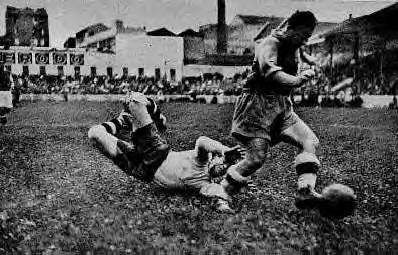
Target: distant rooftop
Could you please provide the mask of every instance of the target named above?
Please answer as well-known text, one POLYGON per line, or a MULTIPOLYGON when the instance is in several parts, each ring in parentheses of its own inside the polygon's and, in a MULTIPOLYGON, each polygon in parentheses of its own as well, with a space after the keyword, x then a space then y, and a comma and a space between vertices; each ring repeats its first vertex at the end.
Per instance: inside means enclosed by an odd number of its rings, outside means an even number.
POLYGON ((264 24, 268 22, 280 22, 285 18, 280 17, 270 16, 271 17, 265 16, 247 15, 239 15, 239 13, 236 17, 240 18, 245 24, 254 25, 260 24, 264 24))
POLYGON ((28 7, 24 8, 17 8, 12 6, 8 6, 8 4, 6 8, 6 13, 12 14, 11 13, 29 12, 39 15, 42 15, 47 16, 47 12, 46 11, 44 8, 33 9, 28 7))
POLYGON ((164 28, 161 28, 147 32, 147 35, 152 36, 176 36, 176 34, 175 34, 166 28, 162 27, 164 28))
POLYGON ((178 34, 178 36, 185 37, 203 37, 203 34, 199 32, 197 32, 192 29, 187 29, 182 32, 178 34))

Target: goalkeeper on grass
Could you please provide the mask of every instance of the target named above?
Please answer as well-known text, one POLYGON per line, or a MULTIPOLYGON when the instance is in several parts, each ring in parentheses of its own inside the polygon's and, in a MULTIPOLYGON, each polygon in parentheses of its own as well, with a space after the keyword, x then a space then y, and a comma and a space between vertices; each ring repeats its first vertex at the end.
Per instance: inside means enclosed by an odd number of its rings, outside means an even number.
POLYGON ((178 189, 192 189, 207 197, 217 198, 217 210, 224 212, 233 212, 229 206, 230 198, 220 184, 212 182, 212 178, 225 174, 227 167, 243 156, 243 150, 238 146, 231 148, 204 136, 197 138, 194 150, 176 152, 171 150, 168 144, 160 135, 158 130, 165 129, 165 117, 161 114, 153 100, 140 93, 133 93, 126 97, 125 110, 116 118, 90 128, 88 132, 88 137, 102 148, 103 152, 113 160, 127 174, 143 181, 150 182, 165 188, 178 189), (122 140, 117 137, 123 129, 132 132, 129 141, 122 140))

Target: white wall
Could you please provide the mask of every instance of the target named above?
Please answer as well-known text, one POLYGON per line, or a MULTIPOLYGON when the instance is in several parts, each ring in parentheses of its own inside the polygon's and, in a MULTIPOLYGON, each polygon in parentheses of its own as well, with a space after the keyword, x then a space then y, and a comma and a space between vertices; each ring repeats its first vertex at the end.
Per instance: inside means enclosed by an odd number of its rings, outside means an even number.
POLYGON ((117 73, 121 74, 121 70, 115 70, 117 58, 118 57, 114 54, 103 53, 95 52, 90 52, 90 51, 85 53, 85 64, 81 69, 81 74, 84 75, 90 75, 91 73, 91 66, 96 67, 96 71, 97 75, 106 75, 107 73, 106 69, 111 66, 113 70, 113 74, 117 73))
MULTIPOLYGON (((84 65, 80 66, 80 73, 83 75, 90 75, 91 71, 91 67, 96 67, 96 73, 99 75, 106 75, 108 66, 112 68, 113 74, 122 74, 122 68, 127 67, 130 75, 138 75, 138 68, 144 68, 144 73, 149 76, 155 76, 155 68, 160 68, 162 78, 165 73, 170 80, 170 69, 176 70, 176 80, 182 79, 184 51, 183 50, 183 38, 179 37, 164 37, 128 34, 118 34, 116 37, 116 54, 101 53, 78 48, 66 50, 67 56, 67 64, 63 67, 65 75, 75 75, 74 66, 70 64, 70 53, 77 53, 84 54, 84 65)), ((32 53, 33 60, 32 64, 28 64, 29 68, 29 74, 39 74, 39 65, 35 65, 34 53, 40 50, 27 47, 21 47, 12 49, 7 52, 15 52, 16 63, 4 65, 11 65, 11 72, 17 74, 22 74, 23 64, 18 64, 18 52, 32 53)), ((48 65, 46 65, 46 73, 52 75, 58 75, 57 65, 53 64, 52 50, 41 48, 40 51, 48 51, 50 60, 48 65)))
MULTIPOLYGON (((11 65, 11 72, 15 74, 23 74, 23 66, 29 66, 29 74, 39 74, 40 66, 45 66, 46 74, 53 75, 58 75, 58 69, 57 69, 59 65, 53 63, 53 55, 54 51, 52 51, 48 48, 36 47, 12 47, 8 50, 0 50, 0 52, 14 52, 15 56, 15 63, 4 63, 4 65, 11 65), (49 64, 36 64, 35 59, 35 53, 39 52, 49 52, 49 64), (18 53, 32 53, 32 64, 20 64, 18 60, 18 53)), ((67 75, 74 75, 74 66, 70 65, 70 53, 86 54, 84 49, 73 49, 69 50, 61 49, 57 52, 66 53, 67 55, 67 61, 66 65, 63 65, 64 73, 67 75)), ((80 69, 85 69, 82 65, 80 69)), ((85 60, 86 62, 86 55, 85 60)))
POLYGON ((77 43, 77 47, 84 47, 90 44, 95 42, 96 43, 103 40, 108 39, 115 36, 117 34, 116 27, 112 27, 111 29, 97 33, 91 36, 89 36, 85 35, 84 41, 81 43, 77 43))
POLYGON ((247 69, 251 70, 251 66, 222 66, 202 65, 185 65, 184 68, 184 76, 199 76, 204 73, 213 73, 217 72, 222 74, 226 77, 229 78, 234 76, 234 74, 238 73, 242 73, 247 69))
POLYGON ((170 69, 176 69, 176 78, 178 81, 182 77, 184 53, 183 44, 183 38, 181 37, 142 36, 131 35, 127 34, 118 34, 116 37, 116 51, 117 59, 116 68, 122 71, 122 67, 129 67, 129 74, 138 75, 138 68, 144 68, 144 73, 152 77, 155 73, 155 68, 160 68, 162 77, 166 73, 169 80, 170 78, 170 69))

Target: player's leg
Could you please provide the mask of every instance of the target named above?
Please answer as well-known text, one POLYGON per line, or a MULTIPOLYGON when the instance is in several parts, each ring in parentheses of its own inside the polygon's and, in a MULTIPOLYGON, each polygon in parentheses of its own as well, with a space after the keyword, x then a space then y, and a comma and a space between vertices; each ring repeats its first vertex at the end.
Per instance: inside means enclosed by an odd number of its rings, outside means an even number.
POLYGON ((243 159, 236 164, 230 166, 224 179, 221 184, 222 184, 227 193, 231 195, 238 192, 243 187, 247 185, 248 181, 248 177, 254 173, 261 168, 265 160, 270 144, 269 140, 262 138, 245 138, 239 139, 242 146, 245 150, 245 155, 243 159))
POLYGON ((157 169, 166 158, 169 152, 169 147, 166 141, 161 137, 159 132, 147 109, 148 100, 142 93, 135 93, 129 97, 128 102, 127 109, 130 115, 129 117, 132 129, 132 137, 131 139, 137 150, 142 156, 142 163, 136 173, 138 178, 145 181, 149 181, 152 180, 157 169))
POLYGON ((297 186, 298 190, 298 195, 296 199, 296 206, 299 208, 311 208, 316 206, 319 196, 315 191, 317 175, 320 165, 320 163, 315 153, 319 144, 319 140, 312 130, 293 112, 292 120, 292 124, 285 129, 282 130, 280 137, 282 141, 289 143, 298 147, 299 151, 295 159, 294 165, 298 176, 297 186))
POLYGON ((111 157, 115 157, 121 153, 117 146, 118 138, 114 135, 117 135, 120 131, 126 125, 125 115, 121 113, 118 117, 111 120, 103 123, 99 125, 94 126, 89 129, 88 134, 89 139, 93 141, 102 148, 104 152, 111 157))
POLYGON ((135 168, 138 168, 141 162, 141 155, 138 153, 134 144, 119 139, 115 136, 119 131, 121 127, 122 120, 117 118, 107 122, 103 123, 99 125, 94 126, 89 129, 88 134, 89 139, 95 143, 102 151, 106 155, 124 172, 129 175, 134 175, 135 168))
POLYGON ((131 114, 132 112, 141 113, 146 113, 138 118, 140 119, 147 120, 147 123, 141 124, 144 126, 150 122, 154 122, 158 130, 163 131, 166 129, 166 118, 161 112, 155 101, 141 93, 135 92, 131 92, 126 98, 125 104, 125 108, 126 112, 131 114), (146 111, 142 108, 146 107, 146 111), (131 106, 130 103, 134 103, 131 106))
POLYGON ((102 149, 104 153, 113 158, 117 157, 121 152, 117 147, 117 144, 118 138, 112 134, 107 130, 105 126, 101 125, 96 125, 92 127, 91 127, 88 132, 88 138, 94 142, 102 149))

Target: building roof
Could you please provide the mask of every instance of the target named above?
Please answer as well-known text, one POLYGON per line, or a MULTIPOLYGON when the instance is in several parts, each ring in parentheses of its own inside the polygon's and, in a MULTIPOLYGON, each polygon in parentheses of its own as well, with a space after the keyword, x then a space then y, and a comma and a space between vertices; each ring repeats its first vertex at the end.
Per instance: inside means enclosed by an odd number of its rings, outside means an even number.
POLYGON ((110 28, 105 25, 102 23, 98 23, 91 25, 83 29, 76 33, 76 36, 79 37, 79 35, 83 34, 87 31, 92 30, 98 31, 97 32, 109 30, 110 28))
POLYGON ((326 37, 341 36, 349 34, 353 34, 357 33, 362 36, 374 36, 384 40, 398 39, 398 23, 394 21, 396 21, 396 17, 398 17, 398 2, 385 8, 368 15, 366 15, 356 18, 354 18, 344 21, 334 28, 324 32, 319 36, 326 37))
POLYGON ((6 15, 14 14, 18 14, 21 12, 30 13, 42 16, 47 16, 47 13, 45 9, 43 8, 33 9, 28 7, 24 8, 18 8, 11 6, 7 5, 6 10, 6 15))
POLYGON ((192 29, 188 29, 178 34, 178 36, 185 37, 203 37, 203 34, 199 32, 197 32, 192 29))
POLYGON ((164 28, 160 28, 152 31, 147 32, 147 35, 152 36, 176 36, 176 34, 175 34, 169 30, 163 27, 164 28))
POLYGON ((265 16, 247 15, 237 15, 236 17, 241 19, 245 24, 251 25, 255 25, 264 24, 268 22, 273 23, 279 23, 285 18, 280 17, 276 17, 272 16, 271 17, 265 16))

